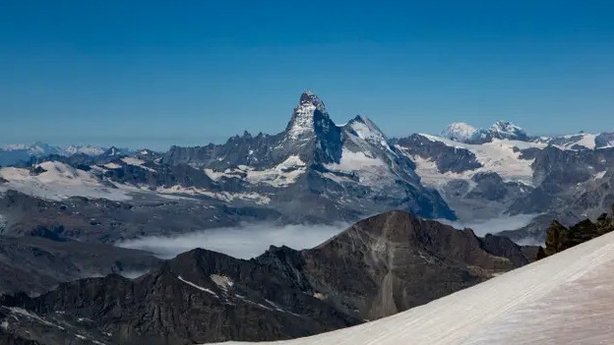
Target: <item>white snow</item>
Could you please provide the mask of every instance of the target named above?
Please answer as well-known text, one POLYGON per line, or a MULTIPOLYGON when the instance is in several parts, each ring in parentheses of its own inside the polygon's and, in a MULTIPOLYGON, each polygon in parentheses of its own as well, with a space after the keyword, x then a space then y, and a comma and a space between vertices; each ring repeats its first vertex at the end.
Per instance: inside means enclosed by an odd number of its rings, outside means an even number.
POLYGON ((51 154, 58 154, 68 156, 79 153, 81 153, 92 156, 96 156, 102 154, 105 150, 102 148, 89 145, 79 146, 81 145, 71 145, 66 147, 52 146, 41 142, 30 145, 28 144, 12 144, 4 146, 4 151, 23 151, 27 150, 29 154, 40 156, 51 154))
POLYGON ((287 133, 287 138, 294 140, 296 140, 303 136, 303 135, 312 133, 315 131, 313 118, 316 106, 309 102, 307 102, 299 105, 295 110, 293 117, 292 124, 287 133))
POLYGON ((85 154, 91 156, 97 156, 102 154, 106 151, 105 150, 104 148, 87 145, 83 146, 76 145, 72 145, 67 147, 64 149, 64 154, 69 155, 77 154, 80 153, 85 154))
POLYGON ((504 136, 512 136, 525 132, 522 128, 507 121, 501 120, 499 120, 492 125, 489 130, 492 132, 495 132, 500 134, 504 136))
POLYGON ((213 282, 222 290, 227 292, 229 288, 231 288, 234 284, 234 283, 229 277, 221 275, 215 274, 211 274, 210 277, 213 282))
POLYGON ((202 287, 184 279, 180 276, 178 276, 178 279, 183 282, 197 289, 208 293, 211 294, 217 298, 219 298, 219 296, 213 291, 207 288, 202 287))
MULTIPOLYGON (((610 326, 614 314, 614 258, 614 233, 610 233, 547 258, 491 279, 485 282, 399 314, 353 327, 305 338, 259 344, 298 345, 322 345, 326 344, 349 345, 474 345, 513 344, 517 345, 568 344, 581 345, 610 344, 614 336, 614 328, 610 326)), ((238 342, 229 342, 225 344, 241 344, 238 342)))
POLYGON ((125 157, 120 160, 129 165, 136 166, 151 172, 155 172, 157 171, 153 169, 145 166, 143 164, 147 163, 146 162, 137 158, 133 157, 125 157))
POLYGON ((4 150, 9 151, 27 150, 29 146, 30 145, 24 144, 8 144, 3 147, 4 150))
POLYGON ((29 311, 19 307, 10 307, 6 309, 10 309, 11 313, 15 314, 32 319, 48 326, 52 326, 63 330, 65 329, 63 327, 48 321, 33 313, 29 312, 29 311))
POLYGON ((214 192, 204 189, 193 187, 185 187, 178 185, 170 187, 157 187, 156 192, 162 195, 169 194, 183 194, 195 196, 206 196, 228 202, 239 200, 251 201, 261 205, 270 203, 271 199, 267 196, 253 192, 249 193, 232 193, 224 191, 222 192, 214 192))
POLYGON ((342 155, 341 159, 339 163, 328 164, 327 166, 330 170, 350 172, 354 171, 358 171, 363 169, 367 167, 383 167, 387 165, 380 159, 368 156, 365 152, 353 152, 344 147, 342 150, 342 155))
POLYGON ((597 135, 585 133, 580 133, 582 134, 570 135, 564 136, 570 138, 577 136, 581 138, 575 141, 570 141, 562 145, 556 145, 554 146, 562 150, 571 150, 573 146, 577 145, 585 147, 591 150, 594 150, 596 146, 595 139, 597 135))
POLYGON ((124 191, 117 189, 107 187, 95 176, 88 172, 74 168, 63 163, 55 161, 50 161, 37 165, 46 171, 37 175, 31 175, 28 169, 10 167, 0 168, 0 176, 9 182, 0 185, 0 189, 13 189, 29 195, 51 200, 60 200, 74 196, 80 196, 94 198, 102 198, 119 201, 132 199, 124 191))
POLYGON ((263 170, 256 170, 252 167, 246 166, 239 166, 234 169, 227 169, 223 172, 215 171, 211 169, 204 169, 205 173, 212 179, 216 181, 223 177, 244 179, 251 184, 264 184, 276 187, 286 187, 296 182, 297 178, 306 172, 306 163, 302 161, 298 155, 290 155, 287 159, 271 169, 263 170))
POLYGON ((111 162, 104 165, 102 166, 104 167, 112 170, 121 168, 122 166, 116 163, 111 162))
MULTIPOLYGON (((521 152, 514 152, 514 148, 522 149, 533 148, 543 148, 547 146, 546 144, 503 139, 504 140, 495 139, 491 142, 480 144, 468 144, 455 142, 447 139, 426 134, 420 134, 432 141, 439 141, 451 147, 466 149, 473 153, 476 157, 477 161, 481 163, 483 167, 458 174, 450 173, 440 174, 434 166, 434 162, 426 161, 417 157, 409 156, 417 165, 416 173, 427 182, 434 179, 440 180, 454 178, 470 179, 475 174, 481 172, 494 172, 498 174, 506 181, 510 181, 521 182, 527 185, 533 185, 533 171, 531 167, 533 160, 520 159, 521 152)), ((399 149, 404 150, 399 145, 399 149)))
POLYGON ((4 322, 3 320, 1 324, 0 322, 0 328, 7 330, 9 328, 9 324, 8 321, 4 320, 4 322))
POLYGON ((456 122, 458 123, 453 123, 448 126, 442 131, 441 136, 454 141, 463 142, 467 141, 477 130, 475 127, 471 126, 466 123, 462 122, 456 122))
POLYGON ((583 134, 582 139, 575 143, 581 146, 583 146, 589 149, 594 150, 596 146, 595 139, 596 135, 594 134, 583 134))
MULTIPOLYGON (((381 185, 383 177, 389 175, 390 172, 386 163, 379 158, 372 157, 369 152, 353 152, 343 146, 341 159, 339 163, 328 164, 324 166, 329 170, 348 173, 353 173, 357 174, 360 182, 366 185, 381 185)), ((341 179, 340 178, 330 174, 328 176, 335 180, 341 179)))
POLYGON ((367 118, 360 116, 360 121, 351 121, 350 126, 356 133, 360 139, 376 142, 386 141, 386 138, 376 125, 367 118))
POLYGON ((605 175, 607 171, 605 170, 600 172, 595 175, 594 179, 602 179, 605 175))

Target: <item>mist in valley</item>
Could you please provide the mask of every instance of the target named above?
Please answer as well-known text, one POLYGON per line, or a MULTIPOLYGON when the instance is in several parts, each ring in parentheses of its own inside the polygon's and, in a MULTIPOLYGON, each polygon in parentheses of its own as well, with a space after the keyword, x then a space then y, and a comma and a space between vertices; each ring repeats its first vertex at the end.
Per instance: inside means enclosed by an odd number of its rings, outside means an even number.
POLYGON ((223 253, 237 258, 246 259, 255 257, 265 252, 271 245, 278 246, 285 245, 297 250, 311 248, 318 245, 339 233, 347 228, 348 224, 324 225, 290 225, 282 226, 265 223, 249 224, 238 227, 231 227, 206 230, 172 236, 153 236, 124 241, 115 244, 120 247, 144 250, 152 253, 156 256, 163 259, 170 259, 181 253, 197 248, 201 248, 223 253))

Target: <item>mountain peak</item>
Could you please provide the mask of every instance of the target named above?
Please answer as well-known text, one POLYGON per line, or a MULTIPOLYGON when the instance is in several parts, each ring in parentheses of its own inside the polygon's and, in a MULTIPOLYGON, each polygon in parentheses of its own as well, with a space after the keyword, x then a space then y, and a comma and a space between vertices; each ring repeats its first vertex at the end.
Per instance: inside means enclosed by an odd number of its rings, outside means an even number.
POLYGON ((355 118, 348 122, 345 126, 351 128, 353 131, 359 138, 377 142, 378 144, 387 141, 386 137, 378 126, 368 118, 363 115, 357 115, 355 118))
POLYGON ((502 139, 523 140, 528 140, 528 136, 526 132, 520 127, 508 121, 504 120, 499 120, 493 124, 489 130, 494 138, 502 139))
POLYGON ((311 134, 315 132, 315 125, 314 114, 316 111, 325 117, 328 117, 325 106, 321 99, 316 94, 309 90, 305 90, 300 96, 299 103, 295 108, 291 119, 286 129, 287 137, 295 140, 305 136, 307 134, 311 134))
POLYGON ((463 122, 456 122, 449 125, 441 132, 441 136, 454 141, 461 142, 466 142, 476 133, 477 129, 463 122))
POLYGON ((530 138, 522 128, 506 120, 498 120, 490 128, 476 128, 463 122, 459 122, 453 123, 446 127, 440 134, 441 136, 454 141, 475 144, 480 144, 490 142, 494 139, 501 139, 525 141, 529 140, 530 138))
POLYGON ((306 90, 301 94, 299 102, 299 106, 304 105, 308 105, 310 104, 316 107, 316 109, 325 114, 326 110, 326 109, 324 104, 320 98, 314 93, 310 90, 306 90))

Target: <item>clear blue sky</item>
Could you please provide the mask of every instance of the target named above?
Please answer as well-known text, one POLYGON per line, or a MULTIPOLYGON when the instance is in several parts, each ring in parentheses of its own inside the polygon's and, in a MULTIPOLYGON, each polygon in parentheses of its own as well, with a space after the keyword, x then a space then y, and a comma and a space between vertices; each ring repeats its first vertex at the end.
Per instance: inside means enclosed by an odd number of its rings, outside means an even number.
POLYGON ((336 1, 127 1, 28 1, 0 0, 0 143, 42 140, 57 144, 88 143, 166 147, 172 143, 203 144, 245 131, 275 133, 284 129, 301 92, 308 87, 320 95, 334 120, 341 123, 360 113, 372 118, 390 137, 417 132, 438 132, 450 122, 465 121, 477 126, 487 126, 499 118, 513 121, 531 133, 545 134, 566 132, 614 130, 614 5, 612 1, 434 1, 336 1))

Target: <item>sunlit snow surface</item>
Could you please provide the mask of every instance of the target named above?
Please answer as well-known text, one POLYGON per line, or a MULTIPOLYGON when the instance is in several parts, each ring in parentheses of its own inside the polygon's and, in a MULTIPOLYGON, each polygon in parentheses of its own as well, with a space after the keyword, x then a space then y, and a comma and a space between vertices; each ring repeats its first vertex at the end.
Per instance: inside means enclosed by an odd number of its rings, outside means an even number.
POLYGON ((60 162, 50 161, 37 165, 45 171, 37 175, 31 175, 28 169, 10 167, 0 168, 0 177, 8 181, 6 184, 0 184, 0 193, 10 188, 29 195, 51 200, 61 200, 71 196, 80 196, 92 198, 103 198, 111 200, 128 200, 132 198, 125 191, 109 187, 105 185, 91 173, 80 170, 60 162))
POLYGON ((311 337, 272 343, 291 345, 322 345, 327 344, 368 345, 461 345, 524 344, 528 345, 555 344, 612 344, 614 339, 614 244, 614 232, 532 264, 507 273, 483 283, 394 316, 357 326, 311 337))

